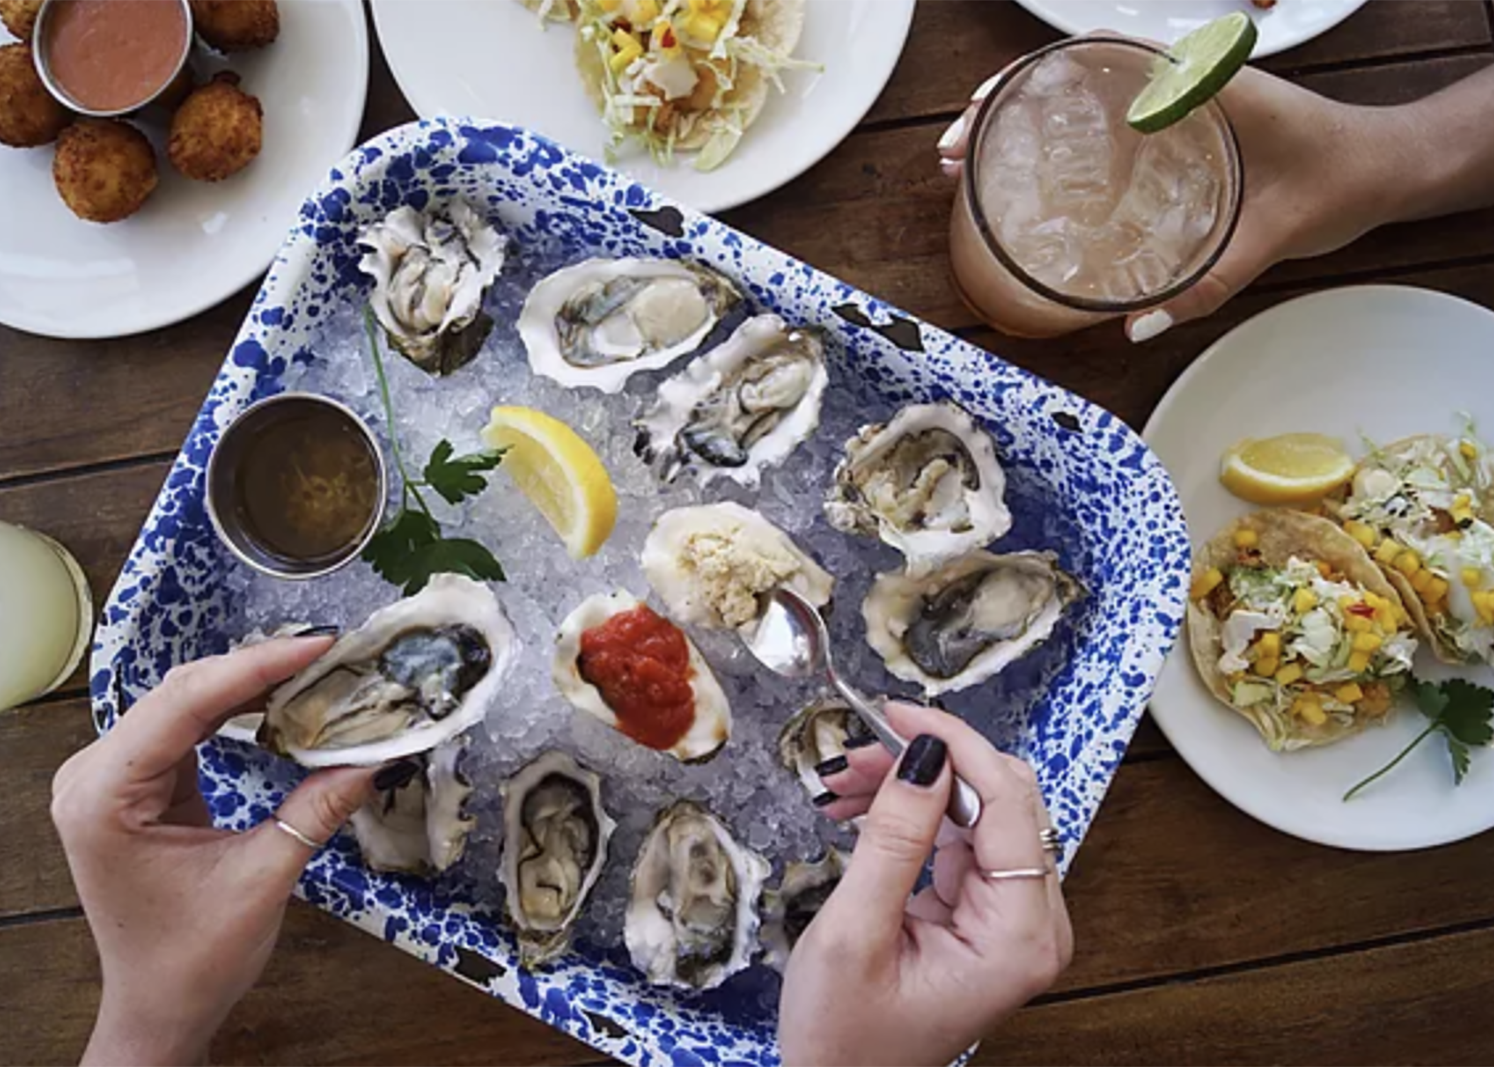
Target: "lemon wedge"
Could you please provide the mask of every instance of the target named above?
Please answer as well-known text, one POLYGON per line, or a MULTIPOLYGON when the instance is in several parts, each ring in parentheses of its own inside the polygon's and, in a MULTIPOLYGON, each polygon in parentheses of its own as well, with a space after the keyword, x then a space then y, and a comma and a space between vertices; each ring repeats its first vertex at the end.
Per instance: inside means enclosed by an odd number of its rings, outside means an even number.
POLYGON ((1264 439, 1246 439, 1236 443, 1222 456, 1220 481, 1231 493, 1249 502, 1265 505, 1288 505, 1309 503, 1320 499, 1349 480, 1354 472, 1354 463, 1338 439, 1315 433, 1288 433, 1264 439))
POLYGON ((572 558, 579 559, 594 555, 612 532, 617 512, 617 497, 610 476, 596 452, 567 424, 543 412, 522 406, 496 406, 481 436, 489 447, 506 449, 501 468, 561 537, 572 558))

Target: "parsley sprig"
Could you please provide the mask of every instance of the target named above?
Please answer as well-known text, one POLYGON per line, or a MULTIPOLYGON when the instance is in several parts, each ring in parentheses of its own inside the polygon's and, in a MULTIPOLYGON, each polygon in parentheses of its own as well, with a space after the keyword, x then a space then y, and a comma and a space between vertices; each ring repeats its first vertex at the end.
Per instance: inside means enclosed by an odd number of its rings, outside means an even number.
POLYGON ((504 580, 504 570, 488 548, 473 539, 446 537, 419 490, 429 487, 453 506, 481 493, 488 485, 484 474, 498 467, 504 450, 485 450, 455 457, 452 444, 444 439, 435 446, 419 479, 412 477, 399 447, 393 406, 378 339, 378 327, 370 309, 364 308, 365 325, 389 432, 390 447, 401 482, 401 509, 370 540, 361 555, 386 581, 403 587, 406 596, 421 590, 435 573, 454 572, 480 580, 504 580))
POLYGON ((1470 768, 1470 750, 1476 746, 1487 746, 1494 737, 1494 691, 1461 679, 1452 679, 1439 684, 1412 679, 1409 687, 1418 708, 1431 722, 1396 757, 1383 767, 1355 785, 1344 796, 1345 802, 1391 770, 1432 733, 1441 732, 1446 738, 1455 784, 1461 784, 1470 768))

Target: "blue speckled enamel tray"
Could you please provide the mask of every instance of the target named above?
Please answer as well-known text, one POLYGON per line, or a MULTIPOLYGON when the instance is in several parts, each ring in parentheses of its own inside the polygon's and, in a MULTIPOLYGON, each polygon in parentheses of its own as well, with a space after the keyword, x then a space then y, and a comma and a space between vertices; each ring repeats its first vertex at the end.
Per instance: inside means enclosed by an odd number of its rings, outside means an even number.
MULTIPOLYGON (((1185 599, 1189 549, 1179 502, 1161 464, 1118 418, 721 224, 677 205, 536 135, 505 126, 436 119, 396 129, 355 150, 304 205, 234 344, 107 603, 93 652, 91 684, 97 726, 107 730, 117 713, 117 692, 138 697, 177 663, 224 650, 237 631, 222 574, 228 559, 210 529, 203 503, 204 467, 221 429, 249 403, 279 391, 287 365, 307 352, 329 307, 362 298, 369 283, 357 270, 357 229, 397 206, 462 195, 487 208, 518 242, 545 240, 570 255, 692 257, 736 276, 762 307, 833 332, 841 371, 858 377, 891 403, 951 397, 988 422, 1013 483, 1040 490, 1030 514, 1090 592, 1060 635, 1051 678, 1014 746, 1035 766, 1048 806, 1065 837, 1065 868, 1096 811, 1178 629, 1185 599)), ((313 860, 299 888, 306 899, 617 1058, 634 1063, 777 1063, 770 982, 734 980, 712 994, 689 996, 648 987, 617 952, 583 948, 538 975, 519 971, 512 937, 496 919, 426 882, 367 872, 351 843, 339 840, 313 860)), ((268 817, 297 773, 283 763, 233 744, 208 744, 203 751, 203 789, 220 824, 242 829, 268 817)))

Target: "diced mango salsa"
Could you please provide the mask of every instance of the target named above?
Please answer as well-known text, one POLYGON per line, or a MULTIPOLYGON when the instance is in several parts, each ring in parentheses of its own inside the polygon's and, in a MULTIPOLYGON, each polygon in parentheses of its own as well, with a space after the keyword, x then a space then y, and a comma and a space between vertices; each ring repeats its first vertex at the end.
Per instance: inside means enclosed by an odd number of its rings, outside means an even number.
POLYGON ((1305 588, 1300 588, 1294 593, 1293 609, 1299 614, 1304 614, 1312 610, 1318 605, 1319 599, 1313 590, 1305 588))
POLYGON ((1274 631, 1267 631, 1261 635, 1256 644, 1260 656, 1279 657, 1281 646, 1281 639, 1280 634, 1274 631))
POLYGON ((1308 725, 1320 726, 1327 722, 1327 715, 1317 701, 1304 696, 1294 703, 1292 711, 1308 725))
POLYGON ((1375 551, 1374 558, 1383 565, 1389 566, 1394 562, 1401 552, 1400 546, 1392 539, 1386 538, 1375 551))
POLYGON ((1432 576, 1424 589, 1419 590, 1423 600, 1429 604, 1438 602, 1445 598, 1450 588, 1449 583, 1440 577, 1432 576))
POLYGON ((1413 577, 1421 568, 1421 562, 1415 551, 1406 550, 1399 553, 1395 558, 1393 565, 1396 569, 1408 578, 1413 577))
POLYGON ((1474 567, 1463 567, 1460 576, 1464 585, 1471 590, 1475 590, 1479 588, 1482 583, 1483 575, 1481 569, 1474 567))
POLYGON ((1224 576, 1221 570, 1216 567, 1210 567, 1195 577, 1191 583, 1190 592, 1190 599, 1196 600, 1204 598, 1223 582, 1224 576))
POLYGON ((1419 593, 1424 593, 1432 579, 1433 576, 1429 570, 1422 569, 1413 573, 1410 577, 1410 583, 1415 590, 1419 593))
POLYGON ((1344 618, 1345 629, 1352 633, 1368 633, 1374 629, 1374 620, 1365 616, 1354 614, 1347 614, 1344 618))
POLYGON ((1246 549, 1257 547, 1259 543, 1259 535, 1255 530, 1248 528, 1241 528, 1234 533, 1233 542, 1237 548, 1246 549))
POLYGON ((1476 459, 1478 455, 1478 449, 1471 441, 1463 440, 1459 442, 1459 450, 1462 456, 1470 460, 1476 459))
POLYGON ((1259 659, 1252 665, 1252 669, 1255 674, 1262 677, 1273 677, 1277 672, 1279 665, 1279 660, 1275 657, 1267 656, 1259 659))
POLYGON ((1351 648, 1356 652, 1373 653, 1381 647, 1383 640, 1379 635, 1372 633, 1356 633, 1352 639, 1351 648))
POLYGON ((1349 670, 1356 674, 1363 673, 1368 670, 1370 659, 1370 653, 1363 651, 1353 651, 1350 656, 1347 665, 1349 670))
POLYGON ((1349 682, 1337 688, 1334 693, 1335 699, 1346 704, 1353 704, 1363 699, 1364 694, 1362 689, 1357 683, 1349 682))
POLYGON ((1366 549, 1374 549, 1378 539, 1373 528, 1366 524, 1357 520, 1350 520, 1344 523, 1344 530, 1366 549))
POLYGON ((1290 685, 1300 680, 1304 672, 1300 664, 1293 662, 1281 666, 1275 673, 1274 680, 1281 685, 1290 685))

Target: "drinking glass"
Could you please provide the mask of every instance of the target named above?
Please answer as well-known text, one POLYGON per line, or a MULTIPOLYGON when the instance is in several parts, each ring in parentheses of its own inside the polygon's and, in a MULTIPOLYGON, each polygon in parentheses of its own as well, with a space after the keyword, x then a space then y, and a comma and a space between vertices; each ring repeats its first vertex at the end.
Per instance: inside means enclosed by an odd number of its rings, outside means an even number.
POLYGON ((1050 337, 1164 302, 1202 277, 1224 251, 1238 219, 1243 185, 1242 163, 1236 138, 1222 107, 1213 99, 1157 134, 1140 134, 1125 122, 1126 111, 1165 54, 1148 45, 1116 38, 1086 37, 1057 43, 1016 61, 985 100, 975 120, 951 223, 951 262, 956 288, 973 311, 992 326, 1017 336, 1050 337))
POLYGON ((92 601, 86 577, 76 561, 61 544, 35 530, 0 522, 0 710, 10 709, 53 690, 70 676, 90 643, 93 621, 92 601))

